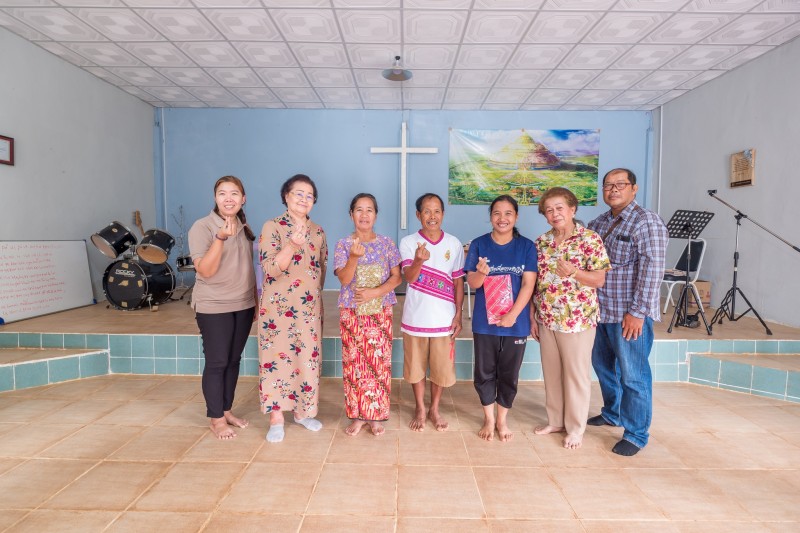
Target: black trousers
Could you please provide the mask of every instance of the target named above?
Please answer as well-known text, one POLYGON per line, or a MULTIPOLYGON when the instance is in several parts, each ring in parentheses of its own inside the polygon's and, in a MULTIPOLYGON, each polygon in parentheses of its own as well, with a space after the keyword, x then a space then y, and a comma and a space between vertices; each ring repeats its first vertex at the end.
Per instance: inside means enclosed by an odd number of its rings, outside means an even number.
POLYGON ((510 409, 516 396, 520 370, 524 355, 527 338, 511 337, 474 333, 475 364, 474 369, 474 385, 483 406, 488 406, 496 403, 503 407, 510 409))
POLYGON ((202 377, 202 388, 207 407, 207 416, 211 418, 222 418, 225 412, 231 409, 238 377, 241 358, 252 324, 255 311, 255 307, 244 310, 224 313, 196 313, 196 320, 202 336, 205 365, 202 377))

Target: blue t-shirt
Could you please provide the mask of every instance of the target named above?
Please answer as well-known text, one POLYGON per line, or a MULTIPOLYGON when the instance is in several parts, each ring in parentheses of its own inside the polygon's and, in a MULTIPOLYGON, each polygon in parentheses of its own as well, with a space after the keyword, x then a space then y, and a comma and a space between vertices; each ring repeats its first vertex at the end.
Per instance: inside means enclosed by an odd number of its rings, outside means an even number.
MULTIPOLYGON (((469 249, 465 262, 464 270, 475 272, 479 257, 486 257, 489 261, 490 275, 509 274, 511 280, 513 297, 515 302, 521 289, 523 272, 537 272, 537 252, 534 242, 527 238, 522 236, 512 239, 509 243, 502 245, 495 243, 490 234, 486 234, 473 240, 470 244, 469 249)), ((472 320, 472 332, 499 336, 522 337, 528 337, 530 333, 530 302, 527 302, 525 307, 518 317, 515 324, 509 328, 502 327, 488 323, 486 309, 484 290, 482 286, 476 290, 474 310, 472 320)))

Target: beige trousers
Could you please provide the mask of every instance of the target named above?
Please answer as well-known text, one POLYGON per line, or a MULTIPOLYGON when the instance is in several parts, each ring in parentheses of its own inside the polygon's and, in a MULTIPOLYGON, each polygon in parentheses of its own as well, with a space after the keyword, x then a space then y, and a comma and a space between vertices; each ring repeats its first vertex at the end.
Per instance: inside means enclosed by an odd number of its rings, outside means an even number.
POLYGON ((555 427, 564 427, 569 435, 582 435, 585 431, 591 395, 591 380, 590 375, 591 357, 596 331, 596 327, 576 333, 558 332, 545 328, 540 321, 539 328, 541 359, 545 387, 548 424, 555 427))

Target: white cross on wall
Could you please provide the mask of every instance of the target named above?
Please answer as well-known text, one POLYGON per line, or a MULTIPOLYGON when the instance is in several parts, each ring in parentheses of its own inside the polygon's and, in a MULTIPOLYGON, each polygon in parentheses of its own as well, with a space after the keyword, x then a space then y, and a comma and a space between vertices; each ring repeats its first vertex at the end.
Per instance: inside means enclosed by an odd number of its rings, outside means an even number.
POLYGON ((400 153, 400 229, 407 230, 407 154, 431 154, 438 153, 438 148, 434 147, 407 147, 407 126, 406 122, 402 122, 401 131, 401 147, 371 147, 371 153, 400 153))

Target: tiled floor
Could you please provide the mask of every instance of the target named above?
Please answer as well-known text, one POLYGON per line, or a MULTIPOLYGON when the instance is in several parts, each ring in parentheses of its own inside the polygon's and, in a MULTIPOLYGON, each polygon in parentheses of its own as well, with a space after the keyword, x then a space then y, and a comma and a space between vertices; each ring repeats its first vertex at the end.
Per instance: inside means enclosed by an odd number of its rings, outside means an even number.
MULTIPOLYGON (((522 383, 510 421, 517 434, 511 443, 483 442, 476 435, 482 415, 472 384, 461 382, 445 393, 443 411, 451 422, 451 431, 414 433, 405 428, 413 406, 409 386, 394 381, 392 415, 386 434, 378 439, 365 430, 355 438, 346 436, 340 379, 324 378, 319 418, 326 426, 317 434, 290 423, 284 444, 265 443, 266 418, 258 412, 254 378, 241 378, 235 410, 253 421, 234 441, 217 441, 207 432, 199 378, 113 375, 0 394, 0 531, 309 531, 566 532, 800 532, 800 405, 689 384, 656 384, 651 445, 634 458, 621 458, 608 451, 620 435, 617 428, 589 428, 582 448, 571 452, 560 447, 560 436, 533 436, 532 427, 544 420, 542 383, 522 383)), ((592 412, 596 412, 600 394, 594 389, 592 412)))

